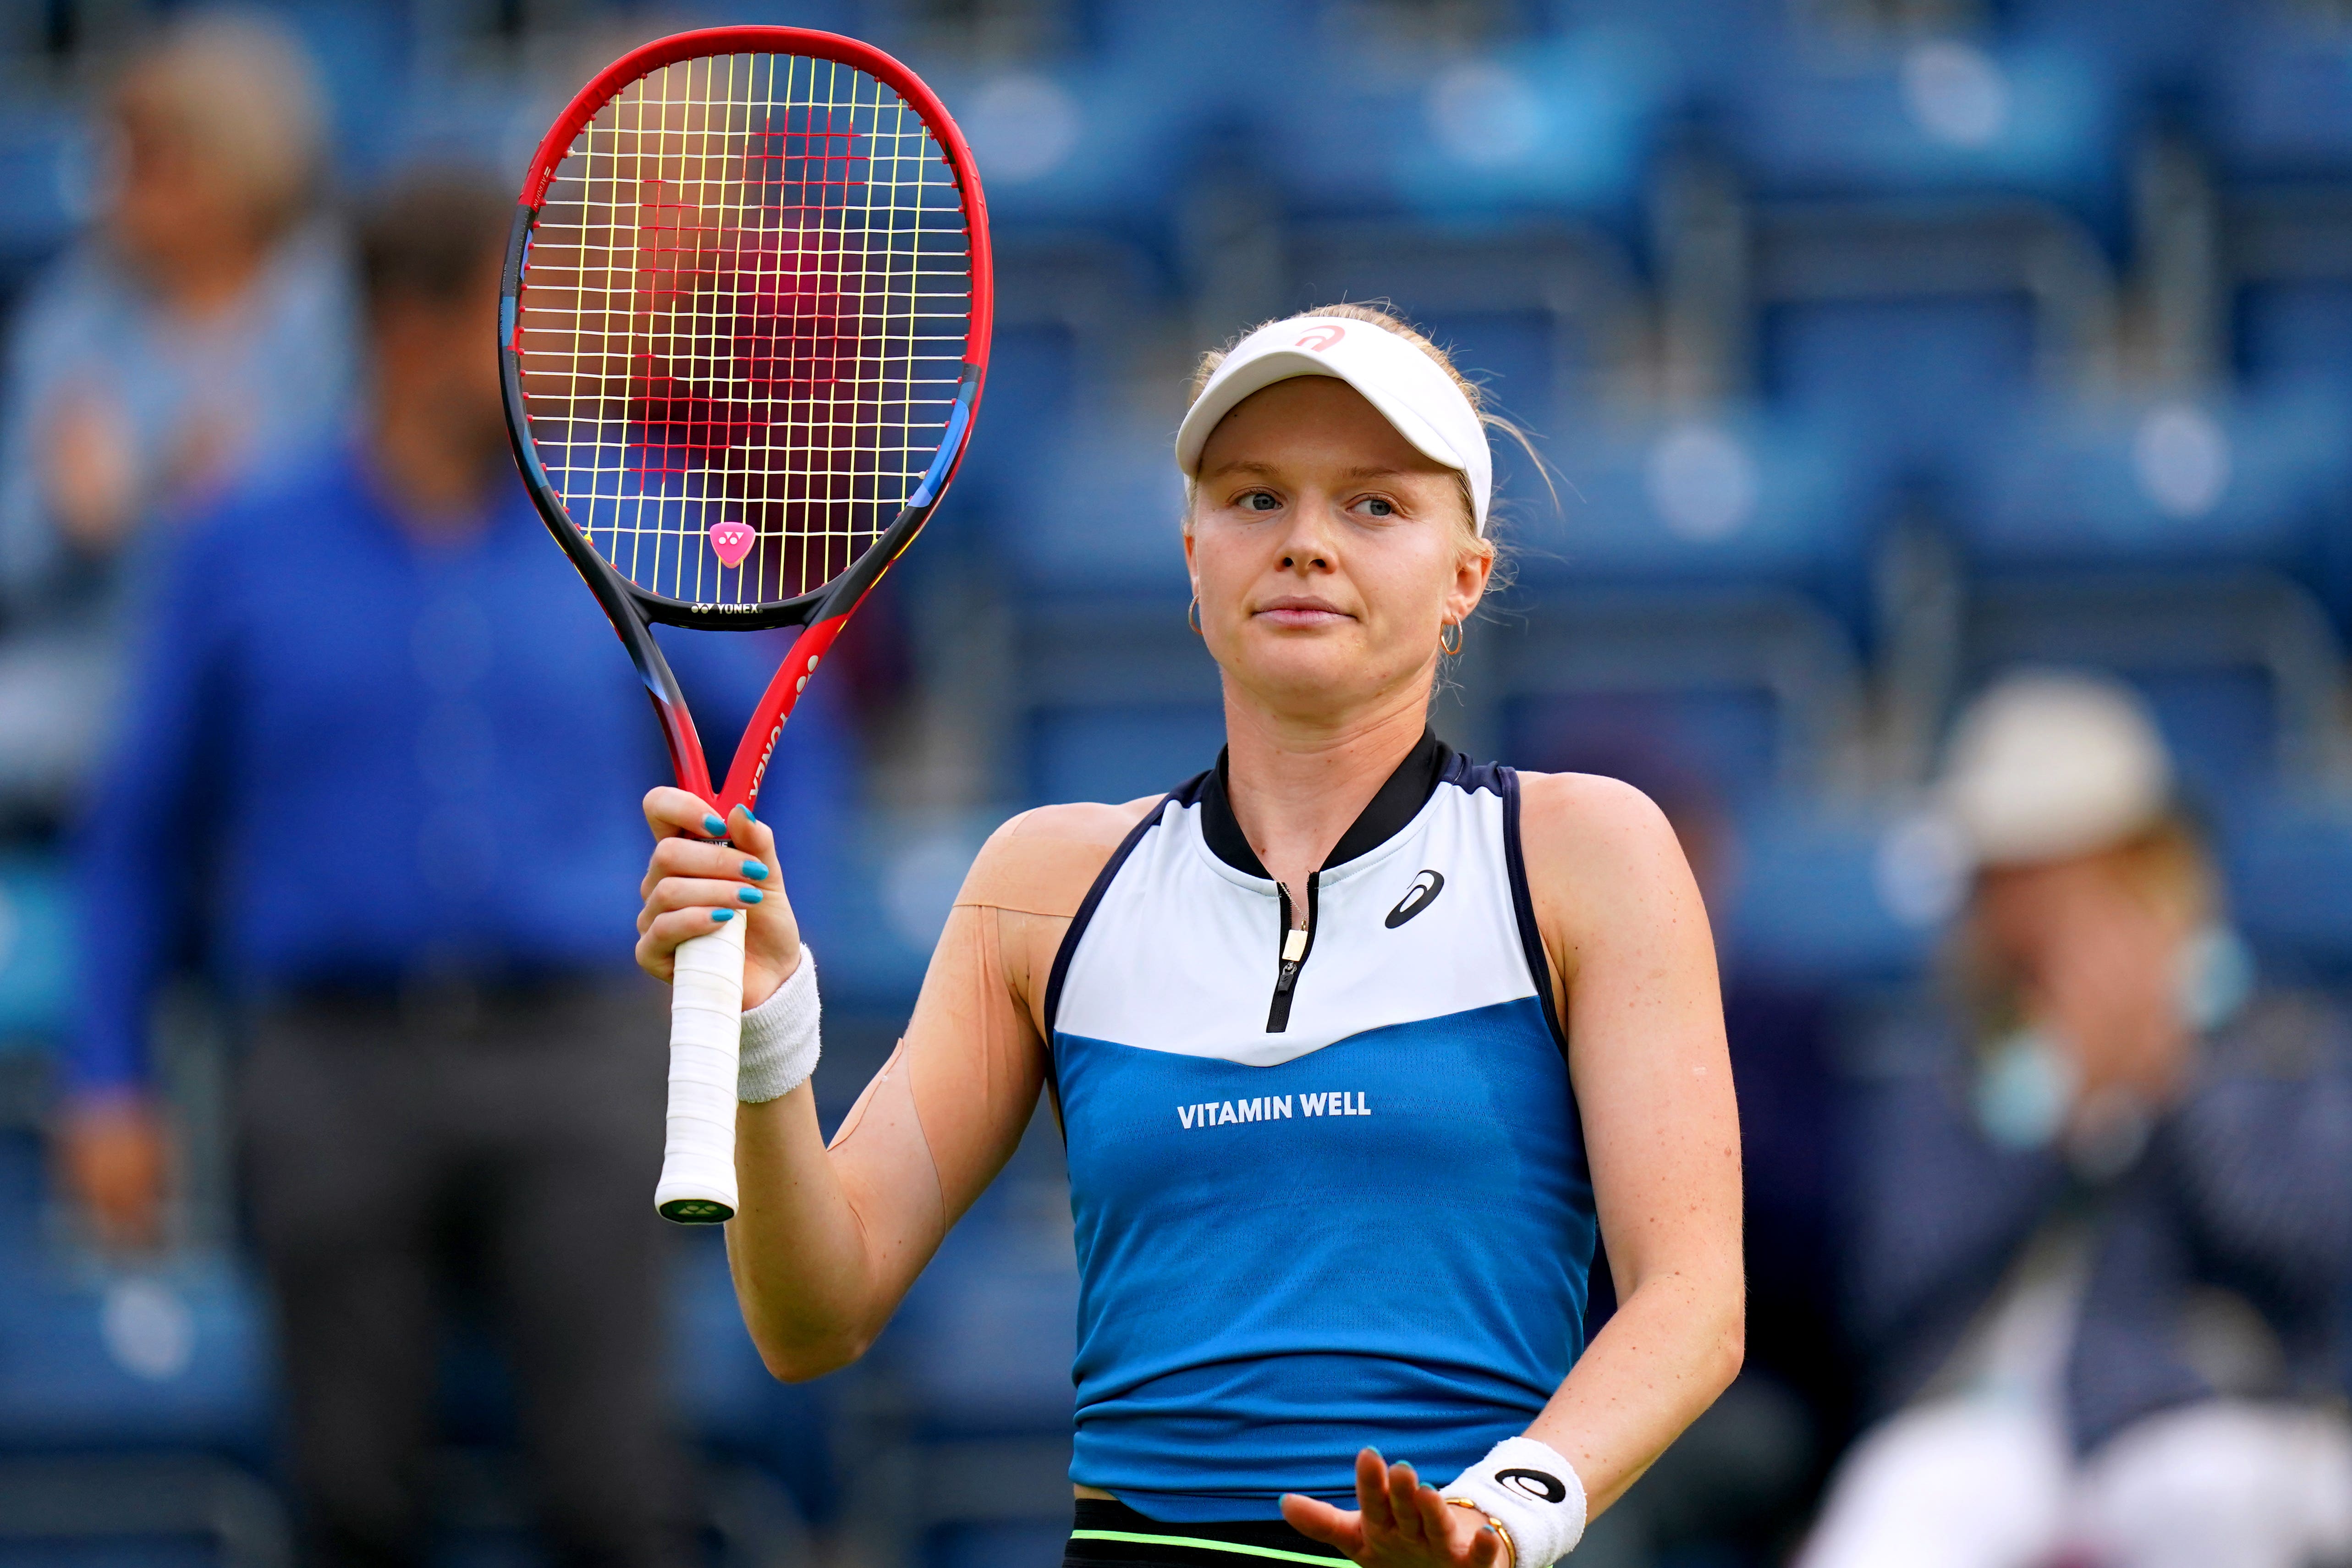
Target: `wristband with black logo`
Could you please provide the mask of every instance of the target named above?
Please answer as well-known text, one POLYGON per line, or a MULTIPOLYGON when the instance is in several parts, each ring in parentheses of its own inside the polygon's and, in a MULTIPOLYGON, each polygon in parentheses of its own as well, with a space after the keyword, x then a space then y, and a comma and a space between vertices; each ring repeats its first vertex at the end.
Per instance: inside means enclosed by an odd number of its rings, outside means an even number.
POLYGON ((1446 1500, 1465 1501, 1505 1525, 1515 1550, 1515 1568, 1546 1568, 1569 1553, 1580 1539, 1586 1521, 1587 1499, 1580 1480, 1568 1461, 1547 1445, 1531 1438, 1515 1436, 1497 1444, 1485 1458, 1440 1490, 1446 1500))

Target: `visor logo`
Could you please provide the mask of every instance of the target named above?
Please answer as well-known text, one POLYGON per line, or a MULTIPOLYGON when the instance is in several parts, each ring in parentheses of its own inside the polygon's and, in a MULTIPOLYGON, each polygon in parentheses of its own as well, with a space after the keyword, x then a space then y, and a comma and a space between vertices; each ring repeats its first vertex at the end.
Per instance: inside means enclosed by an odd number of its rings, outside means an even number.
POLYGON ((1498 1483, 1528 1496, 1550 1504, 1558 1504, 1565 1500, 1567 1489, 1559 1479, 1547 1473, 1523 1468, 1510 1468, 1497 1472, 1496 1479, 1498 1483))
POLYGON ((1326 323, 1311 329, 1296 341, 1295 346, 1319 353, 1328 350, 1345 336, 1345 327, 1326 323))

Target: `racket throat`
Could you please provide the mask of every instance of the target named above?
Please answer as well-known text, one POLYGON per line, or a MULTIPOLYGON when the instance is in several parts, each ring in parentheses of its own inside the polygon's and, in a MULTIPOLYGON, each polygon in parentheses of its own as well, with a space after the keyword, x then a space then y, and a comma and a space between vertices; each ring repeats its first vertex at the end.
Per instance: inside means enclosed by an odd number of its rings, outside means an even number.
POLYGON ((723 816, 739 804, 750 811, 754 805, 788 719, 849 616, 846 610, 811 624, 803 630, 766 689, 733 759, 719 802, 723 816))

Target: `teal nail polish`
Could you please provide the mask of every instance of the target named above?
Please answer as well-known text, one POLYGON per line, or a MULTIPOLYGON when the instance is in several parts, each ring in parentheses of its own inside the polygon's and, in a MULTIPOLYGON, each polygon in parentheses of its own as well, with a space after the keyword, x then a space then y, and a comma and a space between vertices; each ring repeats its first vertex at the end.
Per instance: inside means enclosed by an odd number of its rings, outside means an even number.
POLYGON ((715 814, 706 814, 704 824, 707 832, 716 836, 724 834, 726 830, 726 823, 715 814))
POLYGON ((748 879, 756 881, 764 881, 768 875, 768 868, 762 862, 748 859, 742 862, 741 874, 748 879))
POLYGON ((720 922, 730 921, 733 917, 735 911, 730 909, 713 909, 710 912, 710 917, 714 921, 720 922))
POLYGON ((743 888, 739 889, 738 897, 746 904, 754 904, 763 901, 764 895, 760 889, 750 888, 743 888))

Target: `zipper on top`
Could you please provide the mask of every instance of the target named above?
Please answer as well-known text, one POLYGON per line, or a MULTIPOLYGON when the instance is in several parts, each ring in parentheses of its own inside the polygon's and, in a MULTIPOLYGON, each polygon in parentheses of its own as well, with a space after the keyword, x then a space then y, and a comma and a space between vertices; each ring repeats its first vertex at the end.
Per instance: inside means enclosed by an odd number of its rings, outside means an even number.
POLYGON ((1319 872, 1314 872, 1307 879, 1307 923, 1301 928, 1292 924, 1293 906, 1286 886, 1277 881, 1280 934, 1278 951, 1280 965, 1271 1001, 1265 1033, 1286 1032, 1297 980, 1312 948, 1318 901, 1319 872))

